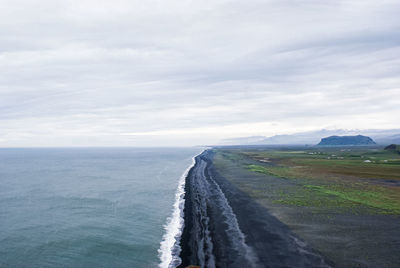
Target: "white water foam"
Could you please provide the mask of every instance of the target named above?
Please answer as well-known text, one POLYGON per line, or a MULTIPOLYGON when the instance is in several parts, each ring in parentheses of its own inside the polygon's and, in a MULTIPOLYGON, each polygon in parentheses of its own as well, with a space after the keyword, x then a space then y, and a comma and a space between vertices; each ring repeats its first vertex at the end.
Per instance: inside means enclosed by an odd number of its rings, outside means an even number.
POLYGON ((192 163, 185 171, 180 178, 175 196, 175 201, 173 207, 172 215, 167 219, 167 223, 164 225, 165 233, 161 242, 160 241, 159 255, 160 261, 159 268, 166 268, 175 267, 179 265, 181 261, 179 255, 181 250, 180 243, 180 237, 181 237, 184 225, 184 215, 183 213, 185 197, 185 184, 186 178, 191 168, 193 168, 195 164, 195 157, 199 155, 205 151, 203 151, 192 158, 192 163))

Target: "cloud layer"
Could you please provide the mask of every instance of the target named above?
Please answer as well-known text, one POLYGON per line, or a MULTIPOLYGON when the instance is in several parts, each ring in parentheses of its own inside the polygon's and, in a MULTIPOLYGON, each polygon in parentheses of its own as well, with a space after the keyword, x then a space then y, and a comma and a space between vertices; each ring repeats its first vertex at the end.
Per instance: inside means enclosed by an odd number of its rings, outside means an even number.
POLYGON ((188 1, 147 1, 117 0, 111 1, 3 0, 0 14, 0 147, 15 146, 142 146, 212 144, 223 138, 252 135, 270 135, 326 128, 397 128, 400 111, 400 5, 398 1, 316 1, 312 0, 188 1))

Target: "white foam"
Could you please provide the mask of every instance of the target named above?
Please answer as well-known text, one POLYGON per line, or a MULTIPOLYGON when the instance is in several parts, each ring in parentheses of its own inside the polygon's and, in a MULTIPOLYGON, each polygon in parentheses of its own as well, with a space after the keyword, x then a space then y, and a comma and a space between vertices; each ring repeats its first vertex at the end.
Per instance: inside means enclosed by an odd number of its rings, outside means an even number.
POLYGON ((172 215, 167 219, 167 223, 164 225, 165 233, 161 242, 160 243, 159 254, 160 262, 159 267, 164 268, 175 267, 179 265, 181 261, 179 255, 181 250, 180 245, 180 237, 181 237, 184 225, 184 215, 183 213, 185 197, 185 184, 186 178, 190 170, 195 164, 195 158, 197 155, 192 158, 192 163, 185 171, 180 178, 175 196, 175 201, 173 206, 172 215))

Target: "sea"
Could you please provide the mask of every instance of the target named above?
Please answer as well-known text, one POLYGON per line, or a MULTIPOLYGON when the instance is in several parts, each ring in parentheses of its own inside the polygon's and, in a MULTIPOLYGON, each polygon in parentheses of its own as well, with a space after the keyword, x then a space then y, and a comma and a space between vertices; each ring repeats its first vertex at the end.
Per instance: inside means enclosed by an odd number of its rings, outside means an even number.
POLYGON ((176 241, 180 234, 182 227, 183 186, 185 175, 193 164, 193 157, 201 152, 200 148, 13 148, 2 148, 0 152, 0 267, 167 267, 176 252, 176 241))

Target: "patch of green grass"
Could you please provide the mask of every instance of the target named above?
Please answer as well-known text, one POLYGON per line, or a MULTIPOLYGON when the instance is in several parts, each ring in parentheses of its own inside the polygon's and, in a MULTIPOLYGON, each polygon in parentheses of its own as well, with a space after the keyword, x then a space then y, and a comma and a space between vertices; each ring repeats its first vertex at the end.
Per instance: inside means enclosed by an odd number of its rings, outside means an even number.
POLYGON ((271 174, 271 172, 266 168, 262 166, 256 165, 248 165, 247 167, 250 171, 257 172, 265 174, 271 174))
POLYGON ((303 185, 307 188, 326 194, 335 196, 342 199, 361 204, 367 206, 384 210, 388 213, 393 214, 400 214, 400 204, 394 200, 388 197, 383 193, 375 191, 366 191, 355 189, 339 189, 341 188, 332 189, 324 186, 312 185, 303 185))
POLYGON ((223 157, 229 160, 234 161, 238 161, 242 159, 243 158, 239 153, 227 151, 222 151, 224 152, 221 152, 222 157, 223 157))
POLYGON ((282 178, 289 178, 287 179, 293 178, 293 177, 289 168, 288 167, 276 166, 271 166, 267 167, 258 165, 251 164, 253 165, 248 165, 247 168, 251 171, 265 174, 275 176, 282 178))
POLYGON ((328 195, 322 192, 316 191, 307 187, 299 186, 293 191, 289 193, 281 194, 279 196, 274 202, 275 203, 292 206, 307 207, 318 209, 322 209, 324 211, 345 211, 352 210, 358 205, 353 202, 333 196, 328 195))
POLYGON ((385 184, 385 179, 399 179, 400 167, 392 162, 400 162, 400 158, 392 153, 362 149, 341 151, 341 149, 320 151, 313 150, 307 151, 252 150, 222 150, 217 152, 216 158, 218 166, 224 163, 223 168, 240 167, 252 172, 269 175, 265 176, 247 177, 244 172, 243 180, 238 182, 245 192, 247 192, 253 197, 259 200, 268 200, 273 203, 292 206, 301 206, 313 209, 317 212, 328 211, 344 211, 354 213, 371 213, 400 215, 400 207, 399 188, 385 184), (290 179, 280 183, 278 179, 290 179), (367 158, 374 162, 364 162, 367 158), (268 159, 269 163, 261 163, 268 159))
MULTIPOLYGON (((350 208, 358 204, 376 209, 383 210, 383 213, 388 214, 400 214, 400 203, 395 199, 391 198, 384 192, 374 191, 362 189, 356 189, 359 184, 351 183, 349 182, 346 189, 341 186, 335 184, 327 186, 304 184, 305 191, 298 190, 297 192, 290 194, 281 194, 279 199, 274 201, 277 203, 296 206, 331 207, 350 208)), ((258 165, 248 165, 247 168, 251 171, 283 178, 294 179, 296 178, 288 167, 266 167, 258 165)))
POLYGON ((391 161, 383 162, 383 160, 378 161, 374 160, 374 163, 366 163, 361 160, 344 160, 312 159, 292 159, 292 165, 298 165, 306 167, 313 169, 315 174, 329 173, 334 174, 350 175, 363 178, 387 178, 394 179, 399 178, 400 171, 400 167, 391 161))

